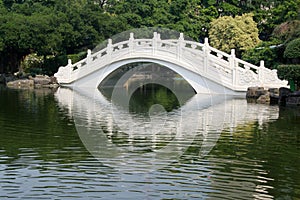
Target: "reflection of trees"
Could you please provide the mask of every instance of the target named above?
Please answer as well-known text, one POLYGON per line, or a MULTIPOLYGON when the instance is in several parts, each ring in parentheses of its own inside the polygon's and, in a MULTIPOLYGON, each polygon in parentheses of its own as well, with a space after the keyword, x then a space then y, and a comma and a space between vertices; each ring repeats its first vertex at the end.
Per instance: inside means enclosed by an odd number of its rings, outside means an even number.
POLYGON ((169 112, 179 107, 179 103, 177 98, 174 93, 167 88, 160 86, 156 84, 147 84, 136 90, 133 94, 130 100, 129 105, 129 109, 131 112, 140 113, 148 113, 152 105, 158 104, 163 106, 165 110, 169 112))
POLYGON ((268 194, 272 195, 276 198, 291 197, 299 197, 300 193, 300 174, 298 170, 300 169, 300 162, 299 158, 300 152, 299 146, 300 140, 300 126, 299 122, 300 116, 300 108, 284 108, 284 107, 280 109, 280 116, 278 120, 269 122, 260 127, 259 126, 258 122, 247 123, 238 127, 232 132, 228 130, 223 131, 220 139, 210 154, 219 160, 223 160, 220 164, 222 165, 218 173, 232 174, 245 173, 246 170, 248 174, 257 178, 257 180, 251 180, 260 186, 260 184, 270 186, 267 190, 268 194), (257 182, 259 180, 264 182, 257 182))
POLYGON ((299 171, 300 167, 300 159, 299 161, 300 149, 299 147, 300 143, 300 122, 299 124, 300 116, 300 108, 290 108, 280 107, 280 116, 278 121, 269 124, 269 128, 265 131, 268 133, 263 135, 265 146, 262 153, 267 161, 267 167, 269 171, 269 175, 274 179, 273 184, 274 190, 272 191, 276 196, 283 197, 287 196, 300 197, 300 175, 299 171))
POLYGON ((80 142, 71 118, 65 116, 65 111, 58 107, 53 95, 54 91, 46 89, 38 90, 11 90, 0 88, 0 101, 1 105, 0 120, 0 148, 10 159, 12 161, 19 158, 21 153, 26 150, 38 155, 35 159, 40 159, 46 161, 54 161, 62 163, 68 163, 84 159, 88 154, 80 142))

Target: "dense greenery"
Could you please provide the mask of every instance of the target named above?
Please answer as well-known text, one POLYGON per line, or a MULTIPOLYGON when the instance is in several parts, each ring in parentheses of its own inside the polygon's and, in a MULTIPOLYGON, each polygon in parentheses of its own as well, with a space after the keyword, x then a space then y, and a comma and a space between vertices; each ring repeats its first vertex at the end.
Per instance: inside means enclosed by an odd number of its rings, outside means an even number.
MULTIPOLYGON (((300 86, 300 64, 296 65, 279 65, 277 69, 278 71, 278 77, 282 79, 289 80, 291 84, 300 86)), ((294 87, 296 86, 291 86, 294 87)))
MULTIPOLYGON (((149 27, 163 27, 182 32, 195 40, 202 42, 207 37, 215 24, 211 22, 223 17, 230 19, 241 19, 243 26, 235 24, 235 28, 242 36, 237 38, 233 37, 226 38, 231 45, 227 48, 235 48, 252 62, 254 58, 271 59, 275 61, 266 62, 271 65, 288 62, 282 55, 286 44, 292 40, 299 38, 300 0, 272 0, 268 1, 258 0, 254 1, 246 0, 168 0, 43 0, 0 0, 0 73, 12 73, 25 70, 30 72, 30 68, 38 68, 42 73, 53 74, 60 65, 65 65, 68 57, 79 59, 85 53, 88 48, 92 49, 100 42, 120 32, 134 28, 149 27), (36 55, 43 63, 36 63, 32 67, 25 62, 27 55, 36 55), (283 43, 282 50, 267 50, 271 40, 275 46, 283 43), (264 44, 254 48, 258 42, 257 35, 264 44), (249 38, 245 33, 253 31, 253 37, 249 38), (238 40, 231 42, 231 38, 238 40), (266 50, 257 49, 262 47, 266 50), (258 36, 256 26, 258 29, 258 36)), ((213 46, 215 40, 211 37, 213 46)), ((227 34, 235 32, 224 32, 227 34)))
POLYGON ((254 48, 248 50, 244 52, 243 53, 243 59, 248 61, 249 62, 258 66, 260 65, 260 60, 264 60, 266 66, 270 68, 274 68, 283 60, 282 53, 283 50, 282 45, 277 45, 281 42, 277 40, 272 40, 274 41, 263 41, 254 48))
POLYGON ((300 59, 300 37, 297 39, 293 40, 287 44, 286 48, 284 52, 284 57, 291 59, 296 59, 295 62, 299 62, 298 59, 300 59))

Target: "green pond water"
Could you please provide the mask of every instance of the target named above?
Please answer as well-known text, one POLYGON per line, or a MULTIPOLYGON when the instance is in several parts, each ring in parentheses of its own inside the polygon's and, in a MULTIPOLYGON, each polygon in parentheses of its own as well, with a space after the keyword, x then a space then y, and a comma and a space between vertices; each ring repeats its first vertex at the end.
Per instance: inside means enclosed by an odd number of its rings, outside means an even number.
POLYGON ((300 108, 293 108, 248 104, 245 99, 215 98, 198 95, 187 98, 182 105, 167 89, 162 88, 150 91, 141 89, 133 94, 129 102, 128 112, 121 107, 114 107, 108 99, 99 95, 99 102, 95 95, 96 91, 92 92, 94 99, 90 98, 82 92, 61 88, 56 91, 48 90, 14 90, 0 87, 0 199, 300 199, 300 108))

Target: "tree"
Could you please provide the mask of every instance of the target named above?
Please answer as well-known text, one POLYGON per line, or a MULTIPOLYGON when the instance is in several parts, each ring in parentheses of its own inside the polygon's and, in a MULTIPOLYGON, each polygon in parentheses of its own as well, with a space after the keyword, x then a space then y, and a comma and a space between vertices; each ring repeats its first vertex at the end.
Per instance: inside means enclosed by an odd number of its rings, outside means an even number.
POLYGON ((31 38, 28 23, 27 18, 19 14, 10 13, 1 17, 0 21, 2 22, 0 25, 0 34, 2 38, 2 50, 0 53, 0 66, 2 65, 2 71, 7 71, 14 72, 18 70, 21 61, 26 55, 30 53, 30 46, 31 40, 28 39, 31 38))
POLYGON ((253 11, 255 15, 254 14, 254 19, 258 24, 259 31, 261 40, 262 39, 267 40, 271 39, 272 33, 275 27, 282 23, 293 20, 300 19, 300 14, 299 10, 300 4, 300 0, 274 0, 270 2, 271 1, 258 0, 260 1, 251 1, 254 2, 258 2, 255 10, 253 11), (258 5, 262 5, 260 9, 257 7, 258 5))
MULTIPOLYGON (((92 48, 105 37, 109 37, 108 34, 108 30, 117 29, 119 30, 127 24, 122 21, 117 25, 112 23, 113 21, 109 15, 102 12, 101 8, 95 4, 89 4, 84 0, 79 0, 57 1, 51 0, 47 1, 31 0, 23 1, 5 1, 5 4, 0 3, 0 10, 3 15, 0 15, 0 69, 1 73, 6 72, 11 72, 22 71, 20 63, 28 54, 35 53, 42 56, 46 59, 47 57, 60 56, 64 54, 72 54, 84 51, 88 48, 92 48)), ((109 33, 113 35, 116 31, 109 33)))
MULTIPOLYGON (((121 32, 134 28, 152 27, 169 28, 183 33, 196 41, 203 41, 205 37, 210 37, 211 44, 220 49, 229 52, 231 48, 236 48, 238 55, 253 47, 259 42, 256 24, 253 20, 251 15, 246 13, 252 12, 259 29, 260 39, 269 40, 274 28, 279 24, 285 22, 281 27, 275 30, 273 36, 281 35, 277 38, 285 44, 294 39, 298 38, 300 30, 295 28, 300 19, 299 10, 300 0, 291 1, 287 0, 251 0, 134 0, 0 0, 0 72, 15 72, 26 55, 35 53, 46 58, 52 57, 65 58, 69 54, 77 54, 93 48, 101 41, 121 32), (285 34, 286 27, 294 31, 285 34)), ((249 58, 253 59, 267 57, 273 58, 273 51, 265 49, 258 52, 264 52, 257 56, 255 48, 249 58)), ((274 63, 282 57, 276 56, 274 63)), ((57 59, 59 63, 63 59, 57 59)))
POLYGON ((214 47, 221 50, 229 53, 231 49, 236 49, 237 55, 240 56, 243 51, 253 48, 259 43, 257 24, 253 20, 253 14, 243 14, 242 16, 238 16, 234 17, 228 16, 220 17, 211 21, 210 25, 211 25, 209 32, 210 44, 214 47))

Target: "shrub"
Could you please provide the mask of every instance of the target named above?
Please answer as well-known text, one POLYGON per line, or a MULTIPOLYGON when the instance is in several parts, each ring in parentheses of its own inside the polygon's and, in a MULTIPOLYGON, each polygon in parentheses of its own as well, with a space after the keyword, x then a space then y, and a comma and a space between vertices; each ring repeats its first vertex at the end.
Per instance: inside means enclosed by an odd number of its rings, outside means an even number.
POLYGON ((300 64, 298 65, 279 65, 277 68, 277 72, 278 76, 280 79, 289 80, 293 80, 297 82, 298 83, 300 83, 300 64))
POLYGON ((36 53, 32 53, 32 54, 27 55, 23 61, 21 63, 21 68, 25 71, 23 72, 30 73, 31 73, 32 69, 42 68, 44 61, 42 56, 38 56, 36 53))
POLYGON ((280 51, 283 51, 283 46, 277 45, 280 44, 278 41, 272 41, 270 42, 262 42, 255 48, 253 48, 244 52, 242 55, 242 59, 255 65, 259 66, 261 60, 264 60, 266 68, 272 68, 270 69, 276 68, 276 67, 278 64, 278 60, 283 59, 281 58, 280 57, 280 51))
POLYGON ((83 52, 82 52, 75 54, 70 54, 68 55, 68 59, 71 59, 73 64, 74 63, 75 63, 83 59, 87 56, 87 52, 85 51, 83 52))
POLYGON ((284 57, 291 59, 299 59, 300 57, 300 38, 296 38, 298 39, 293 40, 287 44, 287 46, 284 52, 284 57))

